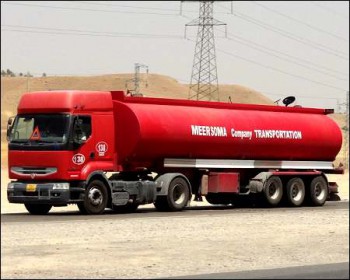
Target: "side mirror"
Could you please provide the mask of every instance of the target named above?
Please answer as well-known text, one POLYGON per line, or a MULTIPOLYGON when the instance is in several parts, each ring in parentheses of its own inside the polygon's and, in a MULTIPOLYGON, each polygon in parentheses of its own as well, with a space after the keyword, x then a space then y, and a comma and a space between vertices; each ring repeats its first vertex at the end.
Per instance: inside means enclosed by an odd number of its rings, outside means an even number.
POLYGON ((12 128, 13 128, 14 120, 15 117, 13 116, 9 118, 7 124, 7 141, 9 141, 12 128))

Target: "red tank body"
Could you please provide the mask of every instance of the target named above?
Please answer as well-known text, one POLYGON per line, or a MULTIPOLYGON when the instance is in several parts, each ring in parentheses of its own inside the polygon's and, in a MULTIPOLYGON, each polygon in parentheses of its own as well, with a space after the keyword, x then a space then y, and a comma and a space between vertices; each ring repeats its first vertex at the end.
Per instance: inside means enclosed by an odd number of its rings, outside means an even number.
POLYGON ((124 97, 118 92, 114 92, 113 97, 116 132, 116 148, 119 163, 123 165, 128 164, 143 163, 151 166, 154 162, 167 158, 206 159, 240 159, 263 160, 333 161, 340 150, 342 143, 342 136, 341 131, 337 124, 326 115, 329 111, 320 109, 258 105, 179 100, 131 97, 124 97))

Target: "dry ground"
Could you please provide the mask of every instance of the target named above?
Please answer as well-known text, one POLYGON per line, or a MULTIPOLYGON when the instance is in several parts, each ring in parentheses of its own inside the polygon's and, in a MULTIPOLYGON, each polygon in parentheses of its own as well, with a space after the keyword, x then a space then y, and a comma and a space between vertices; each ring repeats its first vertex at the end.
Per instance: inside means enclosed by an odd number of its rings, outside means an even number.
POLYGON ((82 278, 151 278, 211 273, 287 267, 345 262, 349 261, 349 208, 334 209, 324 206, 309 208, 267 209, 195 210, 158 216, 153 213, 145 213, 124 215, 110 215, 102 216, 97 219, 67 216, 62 219, 58 219, 51 215, 44 221, 37 221, 24 217, 21 222, 2 222, 1 241, 1 273, 3 278, 63 278, 67 279, 82 278))

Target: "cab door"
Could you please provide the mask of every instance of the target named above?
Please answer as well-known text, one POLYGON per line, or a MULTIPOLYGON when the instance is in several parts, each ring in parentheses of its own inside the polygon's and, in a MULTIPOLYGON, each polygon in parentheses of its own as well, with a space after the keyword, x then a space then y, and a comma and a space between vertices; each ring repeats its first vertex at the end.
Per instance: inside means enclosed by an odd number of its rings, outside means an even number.
POLYGON ((95 143, 94 142, 92 122, 92 119, 90 115, 79 115, 75 117, 73 123, 73 130, 72 134, 73 146, 73 153, 71 163, 71 170, 79 171, 94 158, 93 152, 95 143))

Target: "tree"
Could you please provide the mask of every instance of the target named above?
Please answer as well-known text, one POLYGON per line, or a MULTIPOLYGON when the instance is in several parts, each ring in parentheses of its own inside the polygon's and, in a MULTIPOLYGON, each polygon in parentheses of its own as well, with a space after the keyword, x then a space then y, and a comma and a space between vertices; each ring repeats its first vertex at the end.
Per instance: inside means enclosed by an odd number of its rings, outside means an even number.
POLYGON ((47 76, 45 72, 44 74, 43 72, 42 77, 46 77, 47 76))
POLYGON ((15 77, 14 71, 13 73, 10 69, 7 69, 6 72, 6 76, 15 77))

